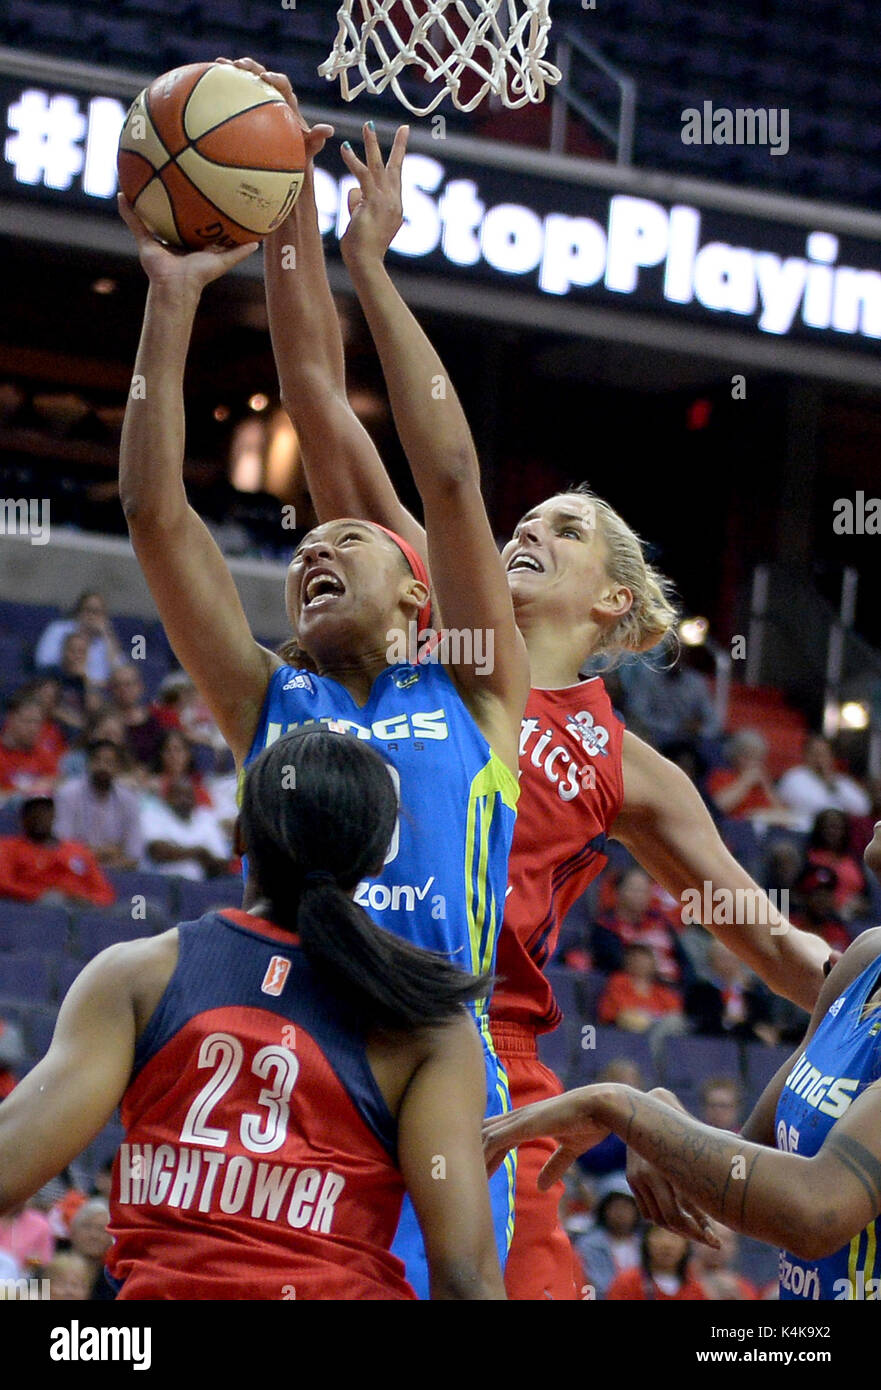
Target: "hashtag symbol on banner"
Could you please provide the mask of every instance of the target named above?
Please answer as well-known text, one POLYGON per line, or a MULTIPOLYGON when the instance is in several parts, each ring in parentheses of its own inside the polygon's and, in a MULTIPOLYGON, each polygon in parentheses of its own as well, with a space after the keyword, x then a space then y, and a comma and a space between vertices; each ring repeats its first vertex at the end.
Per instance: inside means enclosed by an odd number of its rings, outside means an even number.
POLYGON ((16 180, 22 183, 36 185, 42 182, 47 187, 62 190, 69 188, 74 177, 83 169, 84 153, 79 143, 85 135, 87 123, 75 98, 64 95, 49 96, 36 88, 24 92, 18 102, 9 107, 7 124, 14 133, 7 138, 5 146, 5 160, 13 166, 16 180))

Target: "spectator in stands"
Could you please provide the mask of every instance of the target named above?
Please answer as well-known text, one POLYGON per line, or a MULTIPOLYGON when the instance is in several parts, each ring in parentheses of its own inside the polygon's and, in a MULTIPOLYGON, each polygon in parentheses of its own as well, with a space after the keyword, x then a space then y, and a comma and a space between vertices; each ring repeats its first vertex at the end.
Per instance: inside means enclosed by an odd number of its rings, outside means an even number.
POLYGON ((24 795, 47 794, 53 790, 58 770, 59 755, 50 751, 41 742, 44 721, 43 708, 33 696, 18 694, 10 702, 6 719, 0 734, 0 798, 7 799, 13 794, 24 795))
POLYGON ((89 717, 99 709, 103 702, 102 689, 88 676, 87 667, 89 648, 87 636, 77 629, 65 636, 62 649, 61 661, 57 667, 48 668, 48 673, 55 677, 62 689, 55 716, 69 739, 75 738, 84 727, 89 717))
POLYGON ((823 865, 808 866, 795 885, 795 904, 789 918, 796 925, 819 936, 835 950, 843 951, 847 949, 851 939, 845 923, 836 909, 836 897, 838 890, 838 877, 836 871, 823 865))
POLYGON ((702 741, 716 739, 720 730, 706 677, 690 665, 688 656, 681 654, 674 665, 660 670, 640 661, 623 667, 620 672, 624 696, 624 713, 629 727, 654 746, 663 749, 666 745, 687 742, 698 747, 702 741))
MULTIPOLYGON (((606 1178, 613 1174, 624 1176, 627 1159, 626 1144, 611 1132, 602 1141, 580 1156, 577 1161, 578 1168, 587 1175, 599 1178, 606 1178)), ((636 1063, 624 1056, 611 1060, 599 1073, 596 1081, 627 1085, 639 1090, 644 1090, 646 1084, 636 1063)))
POLYGON ((105 1199, 98 1197, 90 1199, 82 1204, 71 1221, 70 1240, 73 1250, 86 1260, 90 1274, 90 1291, 87 1298, 93 1301, 116 1299, 116 1291, 107 1280, 104 1269, 104 1260, 112 1242, 108 1227, 110 1216, 109 1205, 105 1199))
POLYGON ((682 1013, 682 1004, 676 992, 657 980, 654 956, 650 946, 634 943, 624 949, 624 970, 612 974, 599 1000, 597 1011, 600 1022, 633 1032, 644 1032, 661 1017, 682 1013))
POLYGON ((17 1024, 0 1017, 0 1103, 10 1094, 16 1085, 16 1072, 26 1061, 24 1042, 21 1031, 17 1024))
POLYGON ((692 1273, 703 1289, 707 1298, 714 1301, 751 1301, 759 1299, 759 1292, 755 1285, 741 1274, 737 1268, 740 1240, 739 1235, 715 1221, 712 1226, 721 1243, 718 1248, 699 1243, 695 1245, 692 1262, 692 1273))
POLYGON ((105 1198, 109 1202, 112 1189, 112 1178, 115 1156, 104 1162, 94 1175, 91 1195, 105 1198))
POLYGON ((13 1256, 26 1272, 32 1272, 34 1266, 43 1265, 52 1258, 55 1248, 55 1240, 47 1215, 35 1208, 30 1201, 13 1208, 0 1218, 0 1249, 13 1256))
POLYGON ((34 663, 37 668, 58 666, 61 662, 64 640, 72 631, 82 631, 88 642, 86 668, 89 679, 99 686, 107 684, 113 670, 123 662, 124 658, 110 621, 102 595, 94 592, 84 592, 77 601, 71 618, 52 621, 40 636, 34 656, 34 663))
POLYGON ((689 1274, 690 1244, 684 1237, 658 1226, 650 1226, 642 1233, 640 1266, 622 1272, 615 1277, 608 1290, 607 1297, 609 1301, 692 1301, 703 1300, 707 1297, 700 1283, 689 1274))
POLYGON ((596 1299, 605 1299, 609 1288, 616 1276, 623 1271, 638 1268, 641 1256, 641 1245, 639 1233, 640 1218, 638 1208, 625 1176, 616 1174, 598 1185, 592 1223, 587 1232, 574 1243, 587 1279, 596 1291, 596 1299))
POLYGON ((26 902, 63 903, 109 905, 115 901, 115 891, 105 877, 91 850, 78 842, 59 840, 54 834, 55 801, 46 795, 25 799, 20 812, 22 834, 0 837, 0 896, 26 902))
POLYGON ((228 751, 226 743, 206 705, 191 679, 185 672, 179 670, 171 673, 161 681, 154 707, 155 715, 165 727, 181 730, 192 745, 209 750, 214 756, 220 751, 228 751))
POLYGON ((791 838, 780 838, 770 845, 768 851, 767 863, 763 876, 764 886, 769 890, 774 889, 779 892, 785 890, 792 891, 805 866, 804 852, 791 838))
POLYGON ((685 1011, 696 1033, 709 1036, 726 1035, 746 1040, 751 1039, 774 1045, 778 1040, 772 1021, 772 1000, 757 979, 723 943, 713 937, 708 948, 706 974, 692 982, 685 992, 685 1011))
POLYGON ((43 714, 43 723, 39 739, 40 746, 59 759, 63 756, 67 748, 67 739, 59 722, 58 713, 62 695, 61 683, 55 675, 46 672, 20 689, 17 693, 20 697, 34 699, 39 703, 43 714))
POLYGON ((196 806, 212 807, 212 798, 195 768, 192 747, 185 734, 180 729, 169 729, 164 736, 153 769, 154 774, 150 782, 150 790, 161 799, 165 798, 171 785, 182 780, 189 781, 193 789, 196 806))
POLYGON ((40 1271, 40 1276, 49 1280, 49 1301, 89 1301, 94 1280, 91 1265, 82 1255, 73 1250, 58 1252, 40 1271))
POLYGON ((850 823, 847 816, 839 810, 828 809, 819 813, 814 823, 806 855, 807 867, 827 867, 835 873, 837 881, 834 891, 834 907, 840 917, 848 922, 869 912, 866 877, 860 861, 851 851, 850 823))
POLYGON ((108 740, 117 747, 119 764, 119 778, 127 785, 139 783, 135 773, 135 766, 129 750, 126 735, 126 727, 121 715, 109 705, 103 705, 88 721, 81 735, 63 757, 59 765, 59 773, 63 781, 86 776, 88 768, 88 748, 91 743, 108 740))
POLYGON ((214 814, 206 807, 196 807, 194 791, 189 781, 185 779, 171 783, 164 800, 152 797, 142 810, 142 828, 145 845, 144 868, 202 881, 228 871, 231 855, 231 847, 221 832, 214 814))
POLYGON ((722 1075, 705 1079, 700 1091, 702 1121, 709 1126, 736 1132, 740 1130, 743 1101, 743 1096, 740 1084, 735 1078, 722 1075))
POLYGON ((152 714, 145 699, 143 680, 136 666, 130 663, 119 665, 113 672, 109 684, 111 706, 121 715, 125 726, 127 745, 134 760, 143 769, 150 769, 159 753, 165 731, 156 716, 152 714))
MULTIPOLYGON (((851 849, 861 863, 863 848, 873 837, 875 824, 881 819, 881 777, 867 779, 866 791, 870 806, 866 814, 852 816, 849 823, 851 849)), ((879 883, 879 876, 865 865, 871 883, 879 883)))
POLYGON ((832 747, 829 741, 821 735, 812 735, 806 740, 802 763, 787 770, 778 783, 777 791, 781 801, 793 812, 793 827, 809 833, 818 813, 827 809, 836 809, 852 816, 866 815, 871 807, 866 792, 852 779, 836 770, 832 747))
POLYGON ((740 729, 729 739, 727 746, 727 755, 730 766, 715 768, 707 778, 707 791, 718 809, 723 815, 736 819, 749 818, 768 824, 791 824, 792 817, 775 791, 767 765, 768 746, 764 737, 754 729, 740 729))
POLYGON ((624 947, 636 943, 648 945, 653 953, 657 976, 666 983, 676 985, 690 976, 690 964, 667 917, 652 902, 653 885, 651 878, 639 866, 625 870, 618 883, 614 908, 597 919, 592 933, 590 946, 594 967, 607 973, 621 969, 624 947))
POLYGON ((55 832, 61 840, 74 840, 89 846, 100 864, 111 869, 136 869, 143 852, 143 838, 141 830, 141 802, 136 792, 118 783, 119 751, 111 740, 96 740, 88 746, 87 776, 63 784, 56 794, 55 832))

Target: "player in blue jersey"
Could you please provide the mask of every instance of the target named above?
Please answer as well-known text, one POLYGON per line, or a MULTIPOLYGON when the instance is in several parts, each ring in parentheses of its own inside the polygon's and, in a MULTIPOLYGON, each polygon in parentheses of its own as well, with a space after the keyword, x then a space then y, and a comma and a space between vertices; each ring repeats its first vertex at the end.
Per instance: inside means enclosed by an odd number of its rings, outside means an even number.
MULTIPOLYGON (((803 1042, 768 1085, 739 1135, 713 1129, 686 1115, 665 1091, 644 1094, 623 1085, 593 1085, 488 1121, 485 1127, 488 1164, 491 1170, 512 1145, 538 1136, 551 1135, 560 1146, 543 1171, 543 1186, 561 1176, 579 1154, 613 1132, 683 1196, 732 1229, 780 1247, 779 1278, 781 1299, 881 1301, 881 926, 860 935, 831 970, 820 994, 803 1042)), ((881 821, 864 855, 873 872, 881 873, 881 821)), ((653 1221, 683 1229, 675 1210, 648 1206, 645 1212, 653 1221)))
MULTIPOLYGON (((361 885, 355 898, 381 924, 423 946, 438 949, 473 973, 492 972, 501 924, 516 803, 519 729, 529 684, 525 645, 515 625, 510 593, 483 504, 477 459, 460 405, 437 356, 385 272, 382 260, 402 221, 400 181, 407 131, 400 131, 386 167, 374 146, 363 165, 346 153, 360 186, 350 195, 351 223, 340 245, 379 353, 398 430, 423 501, 434 591, 430 596, 425 567, 401 539, 368 522, 341 520, 321 525, 303 539, 288 570, 285 604, 297 642, 294 666, 254 641, 225 561, 206 528, 186 500, 182 479, 184 424, 182 381, 189 339, 202 289, 248 251, 174 254, 153 240, 123 200, 120 210, 135 236, 150 286, 135 371, 145 389, 130 394, 123 431, 119 488, 133 545, 176 653, 202 693, 241 768, 284 731, 311 720, 331 721, 378 745, 398 779, 401 809, 398 828, 382 873, 361 885), (445 620, 446 640, 420 665, 414 660, 430 597, 445 620)), ((508 1108, 507 1082, 493 1050, 484 1001, 474 1007, 486 1058, 488 1114, 508 1108)), ((424 1254, 412 1210, 406 1209, 399 1253, 406 1258, 408 1277, 421 1294, 428 1292, 424 1254)), ((504 1258, 513 1231, 511 1163, 493 1184, 494 1214, 500 1256, 504 1258)), ((310 152, 324 141, 327 126, 309 134, 310 152)))

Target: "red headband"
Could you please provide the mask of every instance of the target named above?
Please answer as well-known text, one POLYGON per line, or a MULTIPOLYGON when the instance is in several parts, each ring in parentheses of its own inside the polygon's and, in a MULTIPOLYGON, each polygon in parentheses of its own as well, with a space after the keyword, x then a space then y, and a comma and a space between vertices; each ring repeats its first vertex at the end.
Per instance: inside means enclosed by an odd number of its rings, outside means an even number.
POLYGON ((376 527, 390 538, 397 546, 404 556, 415 578, 425 585, 429 591, 429 595, 418 615, 418 630, 423 630, 428 627, 431 617, 430 583, 427 567, 421 555, 401 536, 388 528, 377 523, 373 523, 376 527))

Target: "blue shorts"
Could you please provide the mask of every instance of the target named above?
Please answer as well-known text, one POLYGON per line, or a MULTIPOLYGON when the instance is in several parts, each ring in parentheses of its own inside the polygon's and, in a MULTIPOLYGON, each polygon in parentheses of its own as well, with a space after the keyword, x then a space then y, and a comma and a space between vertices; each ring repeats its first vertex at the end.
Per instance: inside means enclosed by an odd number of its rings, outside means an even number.
MULTIPOLYGON (((405 1195, 400 1221, 391 1252, 404 1262, 408 1280, 421 1300, 429 1300, 429 1272, 422 1234, 410 1197, 405 1195)), ((489 1182, 490 1201, 500 1266, 504 1270, 514 1231, 514 1205, 516 1170, 516 1153, 512 1150, 489 1182)), ((512 1109, 505 1070, 494 1052, 487 1022, 481 1022, 480 1029, 484 1044, 484 1056, 487 1079, 487 1117, 505 1113, 512 1109)))

